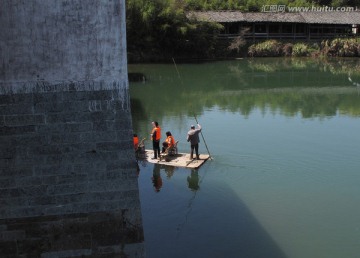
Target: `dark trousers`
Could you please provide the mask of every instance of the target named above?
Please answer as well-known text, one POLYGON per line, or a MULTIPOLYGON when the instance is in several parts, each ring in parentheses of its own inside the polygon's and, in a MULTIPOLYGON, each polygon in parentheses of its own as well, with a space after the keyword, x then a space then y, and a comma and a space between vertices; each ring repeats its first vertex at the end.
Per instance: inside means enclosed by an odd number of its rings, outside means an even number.
POLYGON ((199 158, 199 154, 198 151, 199 145, 197 144, 193 145, 191 145, 191 153, 190 158, 194 158, 193 157, 194 150, 195 148, 196 158, 199 158))
POLYGON ((167 142, 163 142, 162 146, 163 145, 162 150, 163 154, 165 151, 168 147, 168 143, 167 142))
POLYGON ((159 156, 160 158, 160 146, 159 141, 153 141, 153 148, 154 154, 154 158, 157 158, 159 156))

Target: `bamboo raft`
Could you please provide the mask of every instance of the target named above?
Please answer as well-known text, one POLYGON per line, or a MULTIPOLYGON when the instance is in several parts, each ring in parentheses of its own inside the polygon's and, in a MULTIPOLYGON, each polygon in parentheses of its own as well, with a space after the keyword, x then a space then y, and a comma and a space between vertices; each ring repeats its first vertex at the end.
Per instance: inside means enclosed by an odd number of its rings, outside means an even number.
POLYGON ((205 154, 200 154, 199 156, 200 160, 194 159, 190 160, 190 154, 186 153, 178 153, 170 156, 170 155, 165 156, 160 159, 152 159, 153 155, 153 150, 145 150, 145 158, 148 162, 156 164, 167 165, 176 167, 191 168, 198 168, 206 162, 210 157, 209 155, 205 154))

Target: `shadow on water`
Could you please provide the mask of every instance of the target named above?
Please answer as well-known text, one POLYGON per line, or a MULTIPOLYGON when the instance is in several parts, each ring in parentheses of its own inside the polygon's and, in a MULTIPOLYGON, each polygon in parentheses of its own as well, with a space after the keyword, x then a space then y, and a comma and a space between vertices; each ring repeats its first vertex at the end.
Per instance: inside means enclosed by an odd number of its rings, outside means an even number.
POLYGON ((277 258, 286 258, 285 254, 263 227, 241 199, 228 187, 219 181, 207 180, 206 175, 211 167, 211 163, 197 170, 170 168, 172 175, 168 177, 168 167, 155 164, 149 164, 142 167, 139 176, 139 184, 144 225, 146 253, 148 258, 163 257, 183 257, 192 258, 205 257, 209 258, 216 257, 277 258))

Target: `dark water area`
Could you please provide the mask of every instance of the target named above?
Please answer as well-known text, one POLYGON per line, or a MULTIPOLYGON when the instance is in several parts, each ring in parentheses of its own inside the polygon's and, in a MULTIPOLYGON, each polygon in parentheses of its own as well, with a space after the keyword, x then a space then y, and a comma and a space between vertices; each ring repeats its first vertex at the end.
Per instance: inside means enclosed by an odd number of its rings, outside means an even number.
MULTIPOLYGON (((130 83, 130 90, 134 131, 142 138, 148 138, 151 128, 151 121, 157 120, 162 128, 163 140, 166 131, 171 131, 178 143, 179 152, 189 152, 186 134, 196 117, 203 128, 204 141, 200 142, 200 153, 210 152, 213 158, 197 170, 169 167, 140 162, 139 184, 147 257, 334 257, 357 257, 360 252, 360 205, 359 147, 360 143, 360 61, 356 59, 339 59, 329 60, 274 58, 258 58, 191 64, 151 64, 129 65, 129 72, 143 74, 146 80, 130 83)), ((146 139, 146 148, 152 149, 150 141, 146 139)))

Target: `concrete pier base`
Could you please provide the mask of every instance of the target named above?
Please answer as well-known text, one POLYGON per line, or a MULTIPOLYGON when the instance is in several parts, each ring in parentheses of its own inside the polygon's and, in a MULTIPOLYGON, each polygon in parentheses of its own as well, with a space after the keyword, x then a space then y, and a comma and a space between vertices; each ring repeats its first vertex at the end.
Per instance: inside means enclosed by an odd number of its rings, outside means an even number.
POLYGON ((132 126, 127 73, 125 15, 125 1, 71 0, 2 0, 0 15, 0 67, 0 251, 1 257, 88 257, 110 253, 120 254, 120 257, 140 257, 144 255, 143 244, 143 231, 136 171, 136 163, 132 142, 132 126))

